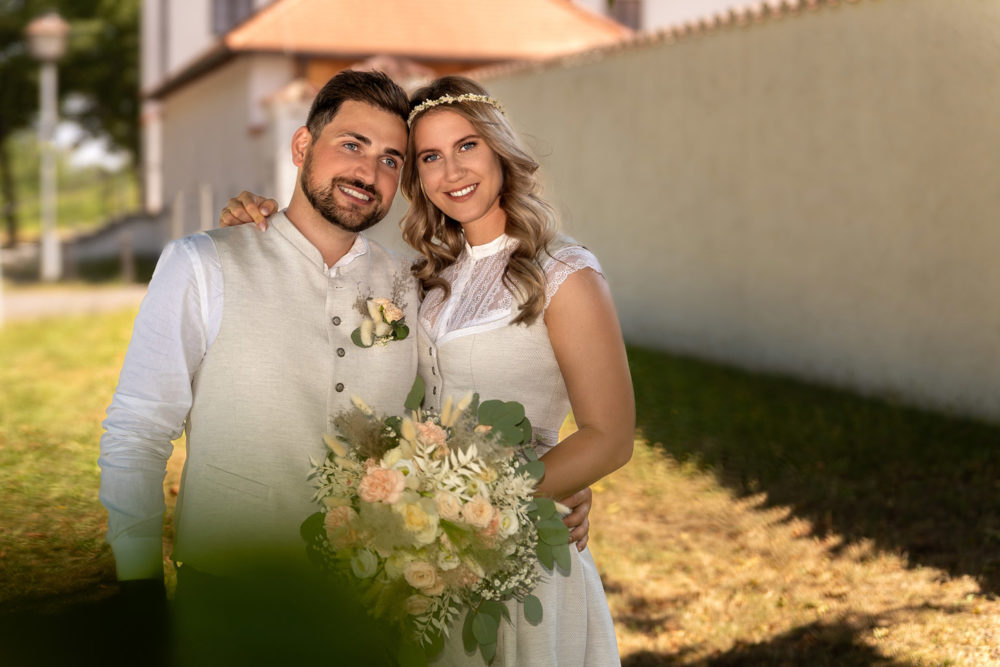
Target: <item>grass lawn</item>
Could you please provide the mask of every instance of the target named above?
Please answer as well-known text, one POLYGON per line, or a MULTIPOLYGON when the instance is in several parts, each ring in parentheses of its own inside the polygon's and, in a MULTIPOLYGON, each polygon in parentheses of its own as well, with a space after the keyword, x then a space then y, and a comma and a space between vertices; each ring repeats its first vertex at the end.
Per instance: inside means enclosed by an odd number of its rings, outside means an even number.
POLYGON ((135 312, 110 315, 79 317, 7 325, 0 333, 0 485, 4 490, 4 502, 0 506, 0 607, 65 595, 89 597, 114 590, 113 560, 104 542, 105 516, 97 501, 99 473, 96 460, 103 413, 114 389, 135 312))
MULTIPOLYGON (((605 581, 625 665, 836 664, 992 664, 1000 658, 1000 602, 996 601, 1000 533, 998 427, 943 417, 839 392, 630 348, 638 407, 639 437, 633 462, 597 486, 591 545, 605 581)), ((0 331, 0 486, 0 619, 102 600, 115 590, 113 560, 103 540, 105 515, 97 500, 99 426, 114 388, 135 311, 10 324, 0 331)), ((167 488, 179 472, 173 459, 167 488)))

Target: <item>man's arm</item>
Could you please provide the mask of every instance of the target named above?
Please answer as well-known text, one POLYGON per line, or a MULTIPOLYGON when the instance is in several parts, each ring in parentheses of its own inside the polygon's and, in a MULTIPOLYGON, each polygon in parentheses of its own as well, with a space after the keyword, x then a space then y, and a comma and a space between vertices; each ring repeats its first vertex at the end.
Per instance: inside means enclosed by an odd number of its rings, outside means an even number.
POLYGON ((113 399, 108 411, 100 446, 101 487, 99 497, 109 514, 107 538, 115 555, 118 580, 162 579, 162 526, 164 510, 163 480, 173 440, 180 436, 192 402, 191 382, 217 329, 217 303, 221 301, 221 277, 214 245, 207 236, 194 236, 170 243, 162 254, 134 324, 132 336, 113 399))

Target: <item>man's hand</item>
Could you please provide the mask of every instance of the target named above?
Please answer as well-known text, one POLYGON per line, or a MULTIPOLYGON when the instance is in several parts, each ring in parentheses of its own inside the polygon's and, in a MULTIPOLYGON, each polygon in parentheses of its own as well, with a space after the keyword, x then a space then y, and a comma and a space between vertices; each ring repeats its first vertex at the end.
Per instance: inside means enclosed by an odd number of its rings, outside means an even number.
POLYGON ((221 227, 235 226, 242 224, 253 223, 262 231, 267 228, 266 218, 278 209, 277 201, 266 198, 244 190, 236 197, 229 200, 226 207, 222 209, 219 222, 221 227))
POLYGON ((587 487, 560 501, 573 511, 562 519, 564 523, 570 531, 570 542, 575 543, 578 551, 582 551, 586 546, 589 539, 589 514, 592 504, 592 490, 587 487))

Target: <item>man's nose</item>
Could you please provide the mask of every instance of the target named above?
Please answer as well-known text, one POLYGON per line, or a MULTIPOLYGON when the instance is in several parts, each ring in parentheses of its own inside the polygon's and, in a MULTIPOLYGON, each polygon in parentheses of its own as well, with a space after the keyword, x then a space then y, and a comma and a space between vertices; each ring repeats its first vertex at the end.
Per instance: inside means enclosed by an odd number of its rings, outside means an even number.
POLYGON ((369 186, 374 183, 374 176, 376 169, 376 159, 369 159, 365 158, 358 161, 355 171, 355 177, 369 186))

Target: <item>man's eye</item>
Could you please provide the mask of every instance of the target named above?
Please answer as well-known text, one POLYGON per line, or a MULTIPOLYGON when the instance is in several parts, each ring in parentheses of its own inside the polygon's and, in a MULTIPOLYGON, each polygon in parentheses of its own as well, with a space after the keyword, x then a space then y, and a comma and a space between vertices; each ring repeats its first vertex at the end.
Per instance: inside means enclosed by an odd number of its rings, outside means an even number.
POLYGON ((359 145, 357 143, 353 142, 347 142, 343 144, 344 148, 351 151, 355 151, 359 149, 359 145))
POLYGON ((396 168, 397 164, 397 162, 395 158, 387 157, 383 159, 383 163, 390 167, 391 168, 396 168))

